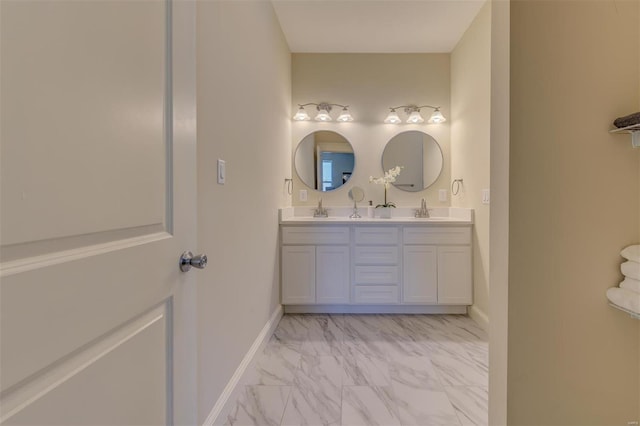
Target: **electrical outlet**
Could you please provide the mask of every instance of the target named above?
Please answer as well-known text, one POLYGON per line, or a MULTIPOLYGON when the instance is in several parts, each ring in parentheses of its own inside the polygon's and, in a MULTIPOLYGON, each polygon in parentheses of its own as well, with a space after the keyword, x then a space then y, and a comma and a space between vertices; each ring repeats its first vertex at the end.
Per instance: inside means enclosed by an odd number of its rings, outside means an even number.
POLYGON ((299 200, 302 201, 307 201, 308 197, 307 192, 308 191, 304 189, 299 191, 299 200))
POLYGON ((446 202, 448 197, 448 191, 445 189, 440 189, 439 192, 439 201, 442 202, 446 202))

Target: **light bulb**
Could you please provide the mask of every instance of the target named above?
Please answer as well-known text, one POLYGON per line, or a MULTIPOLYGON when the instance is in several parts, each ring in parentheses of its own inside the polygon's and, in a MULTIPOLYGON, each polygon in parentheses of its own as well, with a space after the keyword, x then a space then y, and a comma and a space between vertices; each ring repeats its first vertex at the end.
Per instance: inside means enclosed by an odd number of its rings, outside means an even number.
POLYGON ((406 123, 414 124, 423 123, 424 121, 423 117, 420 114, 419 110, 413 110, 406 121, 406 123))
POLYGON ((446 119, 439 110, 440 109, 436 109, 431 115, 428 121, 428 123, 437 124, 442 123, 446 121, 446 119))
POLYGON ((346 107, 344 107, 340 115, 337 119, 337 121, 342 122, 350 122, 354 120, 350 113, 346 107))
POLYGON ((391 109, 391 110, 387 117, 385 118, 384 123, 391 124, 397 124, 401 123, 401 119, 399 117, 395 109, 391 109))
POLYGON ((294 114, 293 120, 298 121, 306 121, 310 120, 310 117, 303 107, 300 107, 300 108, 295 115, 294 114))
POLYGON ((326 109, 320 109, 319 108, 318 113, 315 117, 315 121, 324 121, 322 122, 332 121, 332 119, 329 113, 326 109))

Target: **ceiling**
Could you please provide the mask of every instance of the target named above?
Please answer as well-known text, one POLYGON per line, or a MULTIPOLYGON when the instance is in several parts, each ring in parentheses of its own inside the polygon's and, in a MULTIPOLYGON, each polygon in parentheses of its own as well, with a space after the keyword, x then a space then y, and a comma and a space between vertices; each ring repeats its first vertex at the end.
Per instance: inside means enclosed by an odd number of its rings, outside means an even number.
POLYGON ((272 0, 276 14, 291 51, 295 53, 446 53, 451 52, 479 11, 486 0, 272 0))

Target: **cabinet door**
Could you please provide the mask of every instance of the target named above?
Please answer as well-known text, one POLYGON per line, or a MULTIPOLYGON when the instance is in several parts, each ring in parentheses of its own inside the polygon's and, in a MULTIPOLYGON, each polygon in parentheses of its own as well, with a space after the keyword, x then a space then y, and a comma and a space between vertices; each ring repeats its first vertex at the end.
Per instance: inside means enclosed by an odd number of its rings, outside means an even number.
POLYGON ((315 303, 315 246, 282 246, 282 304, 311 304, 315 303))
POLYGON ((403 252, 403 303, 411 303, 436 304, 438 301, 438 293, 437 250, 436 246, 405 246, 403 252))
POLYGON ((349 246, 316 246, 316 303, 349 303, 350 264, 349 259, 349 246))
POLYGON ((438 248, 438 304, 447 304, 468 305, 472 304, 472 279, 471 248, 467 246, 462 247, 450 246, 442 246, 438 248))

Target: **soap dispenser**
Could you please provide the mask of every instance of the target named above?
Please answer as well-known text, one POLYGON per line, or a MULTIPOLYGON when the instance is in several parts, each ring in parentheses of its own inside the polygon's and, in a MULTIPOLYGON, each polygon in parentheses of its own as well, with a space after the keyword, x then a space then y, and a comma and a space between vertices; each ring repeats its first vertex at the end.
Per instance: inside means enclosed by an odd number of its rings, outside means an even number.
POLYGON ((374 218, 374 208, 372 204, 372 200, 369 200, 369 204, 367 208, 367 214, 368 218, 374 218))

